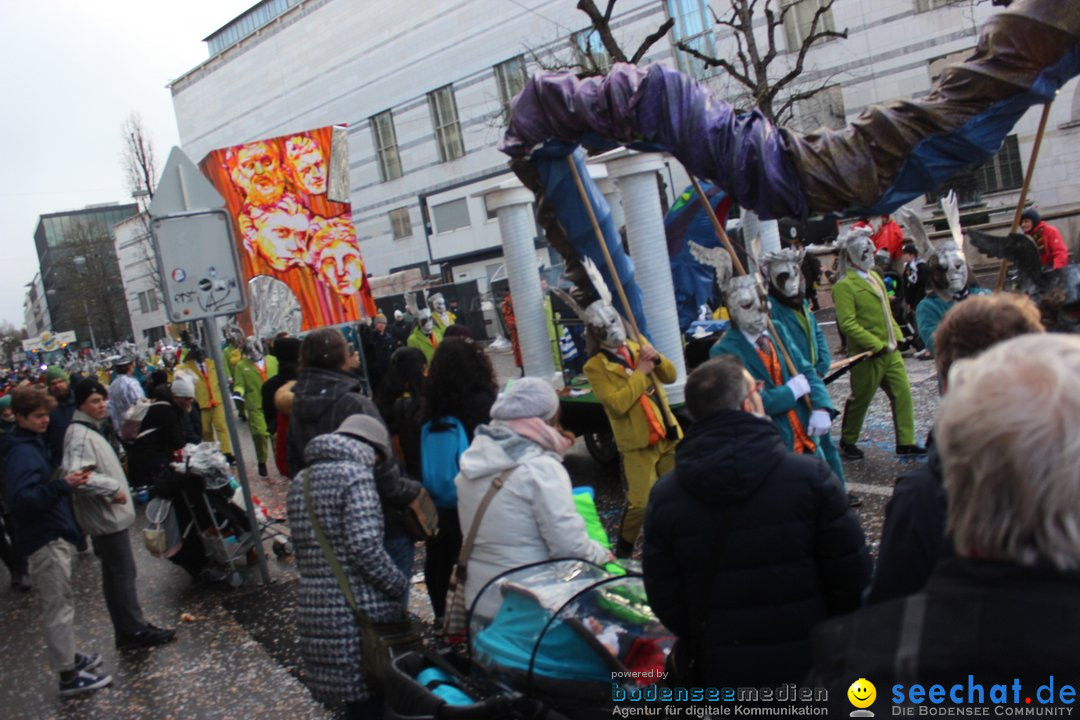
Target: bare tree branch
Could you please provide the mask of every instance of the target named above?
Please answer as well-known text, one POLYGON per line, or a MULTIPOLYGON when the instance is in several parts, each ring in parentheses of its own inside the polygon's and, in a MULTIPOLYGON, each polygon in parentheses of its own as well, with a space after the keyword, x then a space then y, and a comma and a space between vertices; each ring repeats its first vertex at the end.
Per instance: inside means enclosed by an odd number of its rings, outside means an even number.
MULTIPOLYGON (((610 15, 600 13, 593 0, 579 0, 576 7, 585 13, 589 18, 603 45, 614 62, 627 62, 627 57, 612 34, 609 22, 610 15)), ((612 11, 616 0, 609 0, 608 13, 612 11)))
POLYGON ((674 19, 668 18, 657 30, 646 37, 634 53, 630 60, 631 64, 637 64, 645 54, 654 44, 665 36, 674 24, 674 19))

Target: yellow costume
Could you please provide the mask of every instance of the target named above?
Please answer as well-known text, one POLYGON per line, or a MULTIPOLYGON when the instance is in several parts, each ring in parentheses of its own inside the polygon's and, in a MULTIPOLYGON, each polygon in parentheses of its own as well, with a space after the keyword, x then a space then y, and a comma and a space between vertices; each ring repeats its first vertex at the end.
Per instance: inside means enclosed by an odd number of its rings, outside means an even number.
POLYGON ((223 395, 219 386, 214 362, 208 358, 203 364, 204 369, 197 363, 189 359, 180 366, 195 378, 195 399, 199 406, 201 414, 202 436, 203 441, 213 441, 216 435, 222 452, 230 456, 233 452, 227 426, 224 407, 222 403, 223 395))
MULTIPOLYGON (((634 543, 640 531, 649 494, 657 479, 674 468, 675 448, 683 433, 676 423, 677 438, 670 441, 664 434, 663 421, 668 402, 662 387, 653 392, 653 385, 648 376, 636 370, 640 349, 637 343, 626 340, 625 355, 606 348, 591 357, 584 365, 584 372, 596 397, 602 404, 609 420, 621 456, 627 484, 627 508, 622 521, 621 538, 626 543, 634 543)), ((655 374, 661 382, 670 383, 675 381, 677 372, 671 361, 661 356, 656 365, 655 374)))

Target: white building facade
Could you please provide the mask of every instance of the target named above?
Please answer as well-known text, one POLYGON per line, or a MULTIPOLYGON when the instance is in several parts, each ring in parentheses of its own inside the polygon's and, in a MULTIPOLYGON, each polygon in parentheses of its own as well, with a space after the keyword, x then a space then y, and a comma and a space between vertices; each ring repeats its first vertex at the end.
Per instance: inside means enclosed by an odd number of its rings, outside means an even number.
MULTIPOLYGON (((328 124, 348 124, 352 214, 368 271, 380 275, 414 266, 454 281, 477 279, 482 292, 503 261, 496 215, 484 206, 483 191, 508 180, 507 158, 498 151, 508 100, 540 66, 579 61, 586 49, 598 46, 574 0, 461 0, 455 3, 375 0, 265 0, 207 38, 213 56, 171 84, 181 144, 195 161, 212 149, 328 124)), ((796 107, 791 126, 805 130, 845 123, 871 104, 926 95, 939 69, 974 48, 979 27, 997 8, 966 0, 837 0, 824 21, 849 37, 820 43, 809 53, 799 88, 815 83, 826 90, 796 107)), ((743 93, 721 71, 708 69, 674 47, 679 39, 723 58, 734 56, 734 36, 711 20, 729 15, 727 0, 619 0, 612 21, 613 33, 628 53, 667 19, 675 19, 673 29, 647 52, 641 63, 662 62, 707 80, 721 98, 743 93)), ((1030 197, 1059 226, 1071 247, 1080 228, 1072 219, 1080 193, 1080 98, 1072 81, 1054 105, 1030 197)), ((993 163, 956 181, 970 223, 1008 221, 1027 165, 1040 113, 1035 108, 1022 119, 993 163)), ((794 48, 821 0, 800 0, 776 34, 778 76, 795 60, 794 48)), ((660 175, 670 201, 685 186, 685 177, 675 165, 660 175)), ((765 20, 759 16, 756 28, 764 38, 765 20)), ((548 254, 538 249, 538 263, 548 254)))
POLYGON ((51 329, 51 321, 45 295, 45 290, 40 271, 27 286, 27 290, 24 302, 24 321, 27 337, 36 337, 45 331, 51 329))
POLYGON ((156 341, 165 337, 168 321, 160 286, 161 282, 149 230, 149 217, 143 212, 115 225, 116 250, 128 313, 130 317, 134 341, 142 348, 152 348, 156 341))

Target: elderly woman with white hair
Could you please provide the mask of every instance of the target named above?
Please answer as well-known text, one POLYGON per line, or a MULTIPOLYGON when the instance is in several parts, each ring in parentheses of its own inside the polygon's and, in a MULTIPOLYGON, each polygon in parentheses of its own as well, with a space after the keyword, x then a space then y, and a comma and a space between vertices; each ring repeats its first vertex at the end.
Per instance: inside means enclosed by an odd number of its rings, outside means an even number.
MULTIPOLYGON (((1032 698, 1037 685, 1080 678, 1080 613, 1080 447, 1075 420, 1080 416, 1080 336, 1030 333, 997 345, 976 358, 954 362, 936 429, 948 499, 948 526, 958 557, 940 561, 923 592, 865 608, 856 614, 824 624, 817 631, 814 672, 807 684, 836 690, 837 710, 846 705, 844 693, 853 678, 866 677, 879 687, 892 687, 894 697, 914 698, 914 683, 940 683, 948 697, 959 685, 959 697, 968 698, 971 678, 986 689, 977 693, 978 704, 993 703, 991 683, 1018 678, 1032 698), (911 696, 895 690, 912 688, 911 696)), ((1040 690, 1039 704, 1072 704, 1073 698, 1040 690)))
MULTIPOLYGON (((500 394, 491 409, 492 423, 478 427, 473 442, 460 459, 460 471, 455 481, 458 493, 458 509, 463 535, 471 528, 482 500, 494 481, 505 473, 502 488, 495 493, 480 523, 468 563, 465 591, 466 608, 470 608, 476 595, 489 581, 501 573, 517 567, 554 558, 579 558, 602 564, 614 559, 611 553, 587 536, 584 521, 575 508, 569 476, 561 459, 574 442, 558 429, 558 397, 551 386, 539 378, 522 378, 509 391, 500 394)), ((480 615, 491 616, 498 608, 476 608, 480 615)))

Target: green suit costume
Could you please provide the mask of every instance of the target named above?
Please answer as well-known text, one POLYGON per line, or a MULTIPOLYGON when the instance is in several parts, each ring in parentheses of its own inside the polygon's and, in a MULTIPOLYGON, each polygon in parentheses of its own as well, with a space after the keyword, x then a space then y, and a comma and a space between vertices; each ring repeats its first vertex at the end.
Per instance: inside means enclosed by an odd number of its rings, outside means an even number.
POLYGON ((850 371, 851 395, 844 407, 841 436, 842 443, 855 444, 859 438, 864 420, 875 391, 881 387, 891 402, 897 445, 915 445, 913 402, 905 366, 895 344, 903 335, 891 314, 883 281, 876 272, 871 271, 866 280, 854 270, 849 270, 833 287, 832 292, 839 330, 847 337, 849 353, 853 355, 870 350, 876 355, 855 365, 850 371), (889 350, 891 326, 893 349, 889 350))
POLYGON ((242 357, 233 369, 234 391, 244 397, 249 426, 255 447, 257 462, 264 465, 268 457, 269 434, 262 406, 262 387, 264 382, 262 374, 259 369, 249 357, 242 357))

